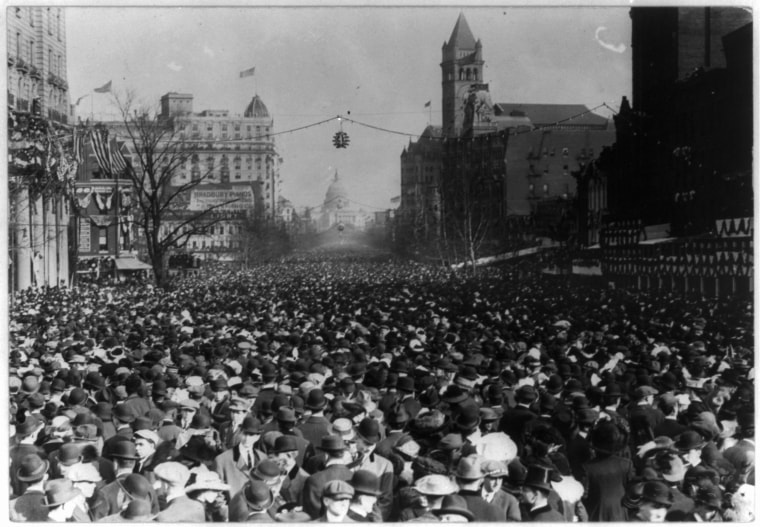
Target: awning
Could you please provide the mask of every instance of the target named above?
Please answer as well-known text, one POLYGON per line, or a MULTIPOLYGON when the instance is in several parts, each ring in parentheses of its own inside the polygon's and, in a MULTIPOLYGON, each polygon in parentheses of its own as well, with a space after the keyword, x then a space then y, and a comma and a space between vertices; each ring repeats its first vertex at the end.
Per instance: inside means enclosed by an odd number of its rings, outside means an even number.
POLYGON ((127 257, 129 258, 115 258, 116 269, 124 271, 131 271, 148 270, 152 269, 152 266, 139 260, 136 258, 127 257))

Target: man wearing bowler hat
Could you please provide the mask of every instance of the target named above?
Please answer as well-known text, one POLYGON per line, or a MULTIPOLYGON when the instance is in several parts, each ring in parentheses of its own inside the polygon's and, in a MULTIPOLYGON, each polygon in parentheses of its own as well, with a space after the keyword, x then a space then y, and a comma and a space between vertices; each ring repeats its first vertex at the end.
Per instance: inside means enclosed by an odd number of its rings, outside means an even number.
POLYGON ((355 429, 357 457, 351 468, 367 470, 378 476, 381 493, 377 505, 381 512, 383 520, 387 521, 391 513, 393 497, 393 490, 395 486, 395 477, 392 463, 386 458, 375 453, 375 448, 381 438, 379 422, 371 417, 365 417, 355 429))
POLYGON ((230 494, 234 495, 240 491, 249 479, 250 472, 262 459, 266 459, 266 454, 253 446, 261 439, 262 427, 261 421, 252 416, 248 415, 243 420, 240 430, 242 436, 239 443, 221 453, 214 459, 213 468, 224 482, 230 485, 230 494))
POLYGON ((274 450, 269 455, 270 459, 274 460, 280 468, 285 477, 280 490, 280 494, 287 504, 291 504, 300 505, 304 485, 310 474, 304 470, 298 462, 298 445, 295 436, 287 435, 283 435, 275 439, 274 450))
POLYGON ((41 522, 47 519, 47 509, 43 507, 44 497, 44 484, 48 479, 49 462, 43 459, 37 454, 27 454, 19 463, 16 475, 16 479, 25 489, 21 495, 10 502, 10 520, 16 522, 24 521, 41 522))
POLYGON ((313 445, 319 445, 323 437, 332 433, 332 427, 329 420, 324 415, 324 410, 327 404, 327 400, 322 390, 318 388, 313 388, 308 394, 304 403, 306 409, 311 411, 311 415, 302 423, 296 427, 302 432, 304 438, 313 445))
POLYGON ((558 511, 553 509, 549 502, 549 495, 552 490, 551 483, 552 479, 551 468, 538 465, 530 465, 528 468, 526 478, 523 484, 523 498, 528 505, 526 521, 537 522, 564 522, 566 518, 558 511))
POLYGON ((47 508, 47 522, 90 522, 88 514, 83 509, 84 497, 79 490, 74 487, 73 483, 69 479, 63 479, 49 480, 45 485, 45 497, 44 495, 42 506, 47 508))
POLYGON ((530 385, 523 385, 516 391, 515 396, 517 404, 515 408, 505 411, 499 425, 499 430, 507 434, 518 446, 520 453, 522 450, 524 432, 528 423, 538 418, 537 414, 531 410, 531 405, 538 399, 538 393, 534 387, 530 385))
POLYGON ((303 510, 313 519, 319 518, 322 510, 322 493, 326 484, 331 481, 336 480, 349 481, 353 474, 352 470, 347 466, 353 462, 342 437, 335 435, 326 435, 322 439, 318 448, 326 453, 327 457, 323 469, 311 475, 304 483, 302 495, 302 502, 303 510))

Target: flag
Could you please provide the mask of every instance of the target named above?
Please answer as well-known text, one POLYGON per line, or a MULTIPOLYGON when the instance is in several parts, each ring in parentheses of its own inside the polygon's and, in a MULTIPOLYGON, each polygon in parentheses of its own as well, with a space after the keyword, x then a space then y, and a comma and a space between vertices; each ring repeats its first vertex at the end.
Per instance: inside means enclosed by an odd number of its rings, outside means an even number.
POLYGON ((431 101, 429 101, 425 103, 424 107, 426 108, 431 106, 431 101))
POLYGON ((254 75, 255 67, 251 67, 253 68, 250 68, 240 72, 240 78, 248 77, 254 75))
POLYGON ((401 197, 399 196, 394 196, 396 197, 392 197, 390 201, 391 201, 392 204, 395 204, 400 203, 401 199, 401 197))
POLYGON ((74 106, 78 106, 81 101, 90 94, 86 94, 78 98, 74 106))
POLYGON ((99 93, 110 93, 111 91, 111 87, 112 81, 108 81, 106 84, 98 88, 94 88, 94 92, 99 93))
POLYGON ((76 160, 78 164, 82 163, 83 156, 82 152, 83 148, 83 143, 81 135, 79 131, 75 127, 73 130, 73 145, 74 155, 76 160))
POLYGON ((95 128, 90 132, 92 148, 100 167, 106 174, 110 175, 112 172, 112 160, 107 130, 103 128, 99 129, 95 128))
POLYGON ((124 172, 127 168, 127 161, 121 151, 118 141, 114 141, 114 147, 112 150, 113 155, 112 158, 112 167, 116 173, 120 173, 124 172))

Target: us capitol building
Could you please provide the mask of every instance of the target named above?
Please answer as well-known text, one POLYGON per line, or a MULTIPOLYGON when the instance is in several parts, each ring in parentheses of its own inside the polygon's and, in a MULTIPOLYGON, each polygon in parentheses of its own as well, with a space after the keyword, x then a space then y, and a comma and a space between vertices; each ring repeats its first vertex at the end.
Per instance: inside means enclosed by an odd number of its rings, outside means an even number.
POLYGON ((349 229, 363 230, 373 219, 372 214, 359 208, 352 208, 352 202, 348 199, 348 194, 339 177, 337 169, 334 178, 327 191, 325 197, 317 223, 319 231, 326 231, 341 225, 349 229))

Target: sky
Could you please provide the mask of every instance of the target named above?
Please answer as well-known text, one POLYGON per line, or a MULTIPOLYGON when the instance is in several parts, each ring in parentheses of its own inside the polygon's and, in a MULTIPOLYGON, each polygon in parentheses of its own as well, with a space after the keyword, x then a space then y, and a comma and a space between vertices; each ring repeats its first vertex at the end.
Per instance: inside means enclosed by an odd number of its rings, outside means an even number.
MULTIPOLYGON (((429 124, 441 125, 441 47, 449 38, 460 12, 464 14, 475 37, 481 39, 486 66, 484 75, 494 102, 585 104, 589 109, 605 103, 617 109, 623 96, 631 95, 630 17, 628 7, 267 7, 66 7, 67 65, 71 102, 112 80, 114 93, 135 92, 140 100, 155 106, 162 94, 172 91, 194 94, 194 110, 223 109, 241 115, 255 93, 261 96, 274 119, 277 150, 281 157, 282 195, 301 208, 319 206, 337 169, 354 207, 370 211, 390 209, 392 197, 400 195, 400 153, 429 124), (331 138, 341 127, 351 137, 348 149, 335 149, 331 138), (333 118, 339 115, 398 133, 381 131, 333 118), (255 76, 241 79, 238 73, 254 66, 255 76), (300 131, 288 131, 328 119, 332 121, 300 131)), ((78 104, 78 115, 116 119, 116 109, 109 94, 93 94, 78 104)), ((596 113, 609 118, 612 112, 602 108, 596 113)))

